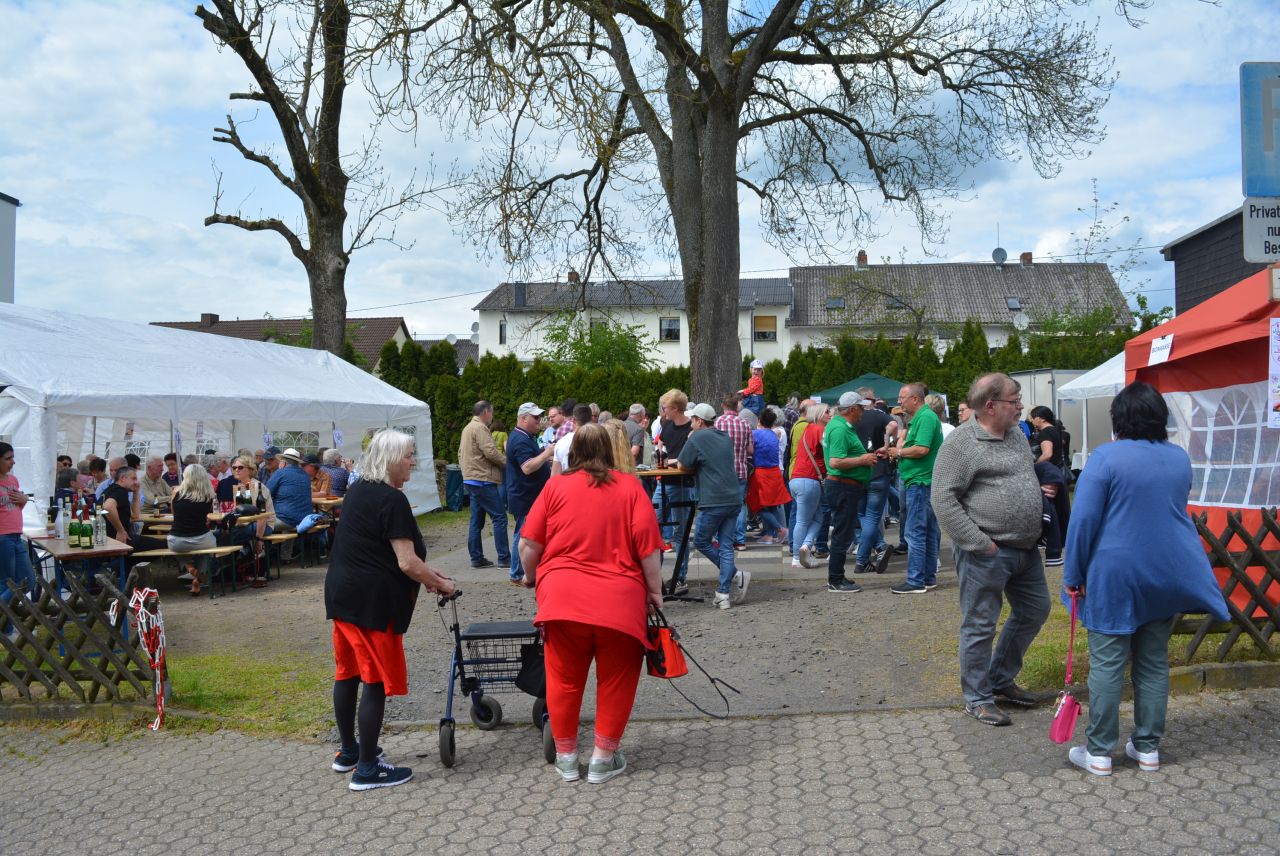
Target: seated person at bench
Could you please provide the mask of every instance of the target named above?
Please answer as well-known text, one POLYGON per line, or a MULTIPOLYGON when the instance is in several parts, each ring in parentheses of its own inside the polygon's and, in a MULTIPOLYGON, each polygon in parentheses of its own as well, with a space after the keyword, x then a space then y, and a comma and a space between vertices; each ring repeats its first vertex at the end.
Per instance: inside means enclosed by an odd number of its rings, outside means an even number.
POLYGON ((171 499, 172 487, 164 479, 164 460, 159 456, 153 456, 147 459, 145 472, 139 478, 143 498, 142 507, 157 509, 163 507, 168 508, 171 499))
MULTIPOLYGON (((138 480, 137 471, 126 466, 118 470, 114 482, 105 489, 103 496, 103 508, 106 513, 106 528, 108 537, 129 545, 137 552, 155 549, 166 549, 166 543, 157 538, 133 533, 133 519, 139 514, 142 495, 138 480)), ((129 564, 136 564, 135 560, 129 559, 129 564)))
MULTIPOLYGON (((313 511, 311 488, 311 480, 301 467, 302 457, 295 449, 288 448, 280 456, 280 466, 269 480, 267 486, 273 497, 278 524, 277 531, 296 531, 298 524, 313 511)), ((293 542, 285 542, 281 548, 281 560, 286 561, 292 557, 293 542)))
MULTIPOLYGON (((174 520, 167 539, 168 548, 176 554, 217 547, 214 533, 209 530, 208 517, 213 508, 214 492, 208 472, 200 464, 191 464, 184 469, 183 478, 178 487, 173 489, 171 500, 174 520)), ((199 568, 188 564, 187 569, 192 578, 190 591, 193 596, 201 594, 201 585, 208 582, 212 563, 212 556, 199 556, 199 568)))
POLYGON ((232 543, 245 545, 256 542, 256 555, 260 556, 263 551, 261 540, 264 536, 271 533, 276 521, 273 498, 270 492, 254 477, 257 467, 252 456, 244 455, 235 460, 232 465, 233 479, 224 480, 223 485, 232 484, 237 507, 254 506, 258 511, 266 513, 267 517, 257 521, 251 526, 237 526, 232 533, 232 543))

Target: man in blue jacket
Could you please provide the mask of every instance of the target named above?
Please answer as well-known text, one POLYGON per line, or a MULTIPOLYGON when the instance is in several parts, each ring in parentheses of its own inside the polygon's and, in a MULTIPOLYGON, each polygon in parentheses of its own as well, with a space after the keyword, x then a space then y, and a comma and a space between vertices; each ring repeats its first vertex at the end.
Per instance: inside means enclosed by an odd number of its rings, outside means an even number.
MULTIPOLYGON (((289 448, 280 453, 280 466, 266 485, 271 493, 278 524, 275 531, 295 531, 298 525, 313 509, 310 478, 301 467, 302 459, 297 449, 289 448)), ((291 559, 293 542, 287 541, 281 545, 281 560, 291 559)))
POLYGON ((511 551, 510 582, 519 586, 525 574, 520 563, 518 546, 525 517, 550 476, 552 458, 556 446, 552 443, 539 450, 537 434, 544 411, 532 402, 525 402, 519 406, 515 427, 507 441, 505 478, 508 511, 514 516, 514 528, 511 551))

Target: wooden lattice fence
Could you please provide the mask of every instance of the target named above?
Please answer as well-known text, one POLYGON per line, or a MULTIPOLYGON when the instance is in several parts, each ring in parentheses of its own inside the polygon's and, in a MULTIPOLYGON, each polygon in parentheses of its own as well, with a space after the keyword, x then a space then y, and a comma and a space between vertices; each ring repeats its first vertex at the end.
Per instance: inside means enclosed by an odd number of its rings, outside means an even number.
POLYGON ((1232 648, 1243 638, 1251 638, 1263 656, 1269 659, 1280 659, 1280 637, 1275 636, 1280 619, 1280 550, 1265 548, 1267 543, 1280 545, 1280 526, 1275 508, 1251 510, 1250 518, 1260 520, 1257 529, 1251 532, 1243 521, 1242 511, 1228 511, 1225 515, 1225 528, 1220 532, 1210 531, 1208 514, 1193 515, 1200 536, 1208 547, 1210 561, 1218 577, 1231 616, 1229 622, 1216 622, 1208 615, 1183 615, 1175 626, 1177 631, 1191 635, 1185 654, 1185 662, 1189 663, 1209 633, 1226 633, 1215 654, 1217 661, 1225 661, 1232 648))
POLYGON ((128 601, 108 573, 97 576, 98 592, 91 594, 77 575, 67 574, 65 581, 70 593, 65 599, 55 584, 41 584, 36 600, 27 599, 25 586, 17 587, 10 602, 0 601, 0 618, 6 626, 18 628, 16 640, 0 633, 0 703, 64 699, 69 694, 82 703, 146 699, 151 696, 152 671, 140 647, 137 633, 131 628, 128 601), (116 606, 114 621, 110 615, 113 602, 116 606))

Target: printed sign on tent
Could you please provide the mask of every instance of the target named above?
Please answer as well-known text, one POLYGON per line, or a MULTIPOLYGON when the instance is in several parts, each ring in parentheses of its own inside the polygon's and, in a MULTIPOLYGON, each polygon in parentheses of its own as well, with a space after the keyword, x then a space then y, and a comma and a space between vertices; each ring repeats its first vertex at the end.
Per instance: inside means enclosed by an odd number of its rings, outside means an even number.
POLYGON ((271 433, 263 433, 262 438, 264 449, 273 445, 273 439, 271 433))
POLYGON ((343 444, 343 430, 334 428, 332 433, 333 435, 333 440, 334 448, 341 448, 343 444))
POLYGON ((134 434, 135 424, 133 421, 127 421, 126 425, 124 437, 126 441, 131 440, 134 434))
POLYGON ((1171 333, 1165 336, 1159 337, 1152 340, 1148 366, 1153 366, 1168 361, 1171 351, 1173 342, 1174 334, 1171 333))
POLYGON ((1280 428, 1280 318, 1271 318, 1269 333, 1269 369, 1268 392, 1268 411, 1267 424, 1269 428, 1280 428))
POLYGON ((204 438, 204 425, 203 421, 196 421, 196 437, 197 443, 204 438))

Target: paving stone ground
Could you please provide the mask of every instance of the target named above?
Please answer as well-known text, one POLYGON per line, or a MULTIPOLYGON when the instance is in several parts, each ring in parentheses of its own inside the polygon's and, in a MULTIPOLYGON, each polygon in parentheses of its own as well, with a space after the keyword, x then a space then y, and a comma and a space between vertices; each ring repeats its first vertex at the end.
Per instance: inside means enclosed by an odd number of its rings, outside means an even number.
POLYGON ((1094 778, 1066 763, 1066 749, 1048 741, 1049 710, 1016 713, 1012 728, 989 728, 953 711, 872 712, 705 721, 645 721, 632 724, 623 743, 631 769, 607 784, 564 783, 541 759, 537 735, 529 725, 507 725, 493 732, 459 731, 455 768, 441 767, 432 730, 387 733, 383 744, 393 760, 415 766, 415 780, 395 789, 349 793, 345 776, 328 771, 329 749, 322 745, 258 739, 227 731, 195 736, 145 733, 106 744, 62 737, 55 731, 0 727, 0 773, 8 791, 0 854, 227 854, 414 853, 539 854, 884 854, 1275 854, 1280 836, 1278 753, 1280 689, 1174 698, 1159 773, 1146 774, 1118 757, 1112 778, 1094 778))

